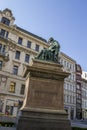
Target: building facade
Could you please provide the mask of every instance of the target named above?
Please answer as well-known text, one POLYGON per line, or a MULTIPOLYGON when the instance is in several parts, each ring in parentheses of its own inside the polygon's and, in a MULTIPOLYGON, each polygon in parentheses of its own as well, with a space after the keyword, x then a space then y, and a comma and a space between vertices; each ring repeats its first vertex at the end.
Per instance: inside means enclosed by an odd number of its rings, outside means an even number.
POLYGON ((82 117, 83 119, 87 119, 87 72, 83 71, 82 72, 82 117))
MULTIPOLYGON (((23 73, 27 66, 31 63, 33 57, 34 58, 42 49, 46 48, 50 47, 49 46, 46 40, 21 28, 14 24, 15 19, 11 11, 12 10, 6 9, 2 11, 0 11, 0 112, 13 115, 16 116, 19 108, 21 105, 25 97, 25 80, 27 79, 23 78, 23 73)), ((63 70, 68 72, 70 73, 69 77, 66 78, 64 82, 64 108, 68 113, 69 114, 68 118, 71 119, 75 119, 76 117, 76 71, 75 67, 76 65, 76 61, 62 52, 60 52, 60 64, 64 65, 63 66, 63 70)))
POLYGON ((48 46, 46 40, 27 31, 13 24, 15 19, 11 11, 12 10, 6 9, 2 11, 0 11, 0 112, 7 113, 5 114, 10 114, 15 116, 17 114, 19 105, 17 105, 22 103, 25 96, 25 80, 22 75, 23 75, 23 72, 26 67, 26 66, 30 64, 31 60, 34 56, 38 54, 38 52, 44 48, 47 48, 48 46))
POLYGON ((61 52, 60 55, 60 62, 63 66, 63 70, 68 72, 71 74, 65 79, 64 84, 64 108, 68 113, 69 116, 67 117, 70 119, 75 119, 76 113, 76 74, 75 67, 76 61, 72 59, 72 58, 61 52))
POLYGON ((82 119, 82 79, 81 81, 82 70, 81 66, 78 64, 76 64, 76 119, 82 119))

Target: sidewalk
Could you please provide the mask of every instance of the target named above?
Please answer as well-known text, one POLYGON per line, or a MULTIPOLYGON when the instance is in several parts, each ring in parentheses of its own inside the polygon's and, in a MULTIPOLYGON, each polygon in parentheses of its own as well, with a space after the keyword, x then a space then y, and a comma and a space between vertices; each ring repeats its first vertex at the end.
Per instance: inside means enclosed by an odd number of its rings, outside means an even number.
POLYGON ((14 126, 13 128, 9 127, 0 127, 0 130, 16 130, 16 128, 14 126))
POLYGON ((87 128, 87 120, 72 120, 71 123, 72 128, 73 127, 86 128, 87 128))

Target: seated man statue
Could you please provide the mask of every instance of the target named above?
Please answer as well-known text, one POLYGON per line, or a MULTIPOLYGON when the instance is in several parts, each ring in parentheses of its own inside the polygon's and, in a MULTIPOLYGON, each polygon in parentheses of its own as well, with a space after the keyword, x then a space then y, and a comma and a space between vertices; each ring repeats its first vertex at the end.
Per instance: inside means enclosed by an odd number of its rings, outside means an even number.
POLYGON ((40 52, 36 58, 38 59, 45 60, 49 61, 58 62, 58 55, 60 50, 60 46, 58 42, 51 37, 48 41, 49 45, 50 44, 49 48, 45 49, 44 49, 40 52))

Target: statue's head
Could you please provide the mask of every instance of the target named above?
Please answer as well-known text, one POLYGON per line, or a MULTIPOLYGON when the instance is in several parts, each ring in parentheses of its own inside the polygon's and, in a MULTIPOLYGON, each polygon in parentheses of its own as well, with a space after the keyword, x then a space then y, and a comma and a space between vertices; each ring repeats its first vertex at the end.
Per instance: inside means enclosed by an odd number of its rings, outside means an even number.
POLYGON ((50 42, 54 41, 53 37, 50 37, 48 41, 49 44, 50 42))

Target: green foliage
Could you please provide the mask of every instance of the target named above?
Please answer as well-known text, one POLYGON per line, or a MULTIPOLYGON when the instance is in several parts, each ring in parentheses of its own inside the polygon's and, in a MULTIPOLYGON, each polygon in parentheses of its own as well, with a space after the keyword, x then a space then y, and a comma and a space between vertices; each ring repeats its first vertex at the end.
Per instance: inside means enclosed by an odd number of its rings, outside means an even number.
POLYGON ((12 122, 0 122, 0 128, 1 126, 6 127, 13 127, 14 125, 14 123, 12 122))
POLYGON ((4 116, 4 113, 0 113, 0 116, 4 116))

